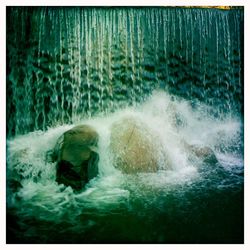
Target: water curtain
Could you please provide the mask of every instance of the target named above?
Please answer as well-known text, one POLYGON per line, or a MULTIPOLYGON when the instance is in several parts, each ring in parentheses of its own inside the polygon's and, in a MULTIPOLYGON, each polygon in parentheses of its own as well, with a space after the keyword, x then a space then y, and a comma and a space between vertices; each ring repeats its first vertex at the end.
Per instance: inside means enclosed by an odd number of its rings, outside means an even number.
POLYGON ((99 114, 105 114, 129 105, 135 105, 141 102, 156 89, 164 89, 172 94, 181 96, 188 99, 201 101, 215 108, 220 113, 233 111, 242 112, 243 84, 243 11, 239 9, 226 10, 192 8, 142 7, 138 8, 126 7, 121 8, 63 7, 8 7, 7 12, 7 130, 8 136, 22 134, 36 130, 45 130, 49 127, 69 123, 75 123, 81 119, 99 114))

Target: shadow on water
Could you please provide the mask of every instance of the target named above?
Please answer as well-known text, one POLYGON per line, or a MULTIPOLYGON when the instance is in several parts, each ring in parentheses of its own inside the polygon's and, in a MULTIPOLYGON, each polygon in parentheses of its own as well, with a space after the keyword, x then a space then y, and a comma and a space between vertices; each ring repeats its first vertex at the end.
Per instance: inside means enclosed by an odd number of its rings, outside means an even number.
MULTIPOLYGON (((67 222, 67 218, 62 222, 40 220, 34 215, 27 218, 18 218, 18 212, 9 210, 7 214, 7 242, 10 243, 121 243, 222 243, 243 243, 244 228, 243 221, 243 188, 242 186, 235 190, 219 190, 213 189, 205 191, 199 186, 180 194, 158 195, 157 200, 154 204, 145 204, 138 198, 130 204, 130 209, 119 209, 103 214, 91 211, 81 214, 76 218, 77 222, 73 223, 67 222)), ((68 213, 75 213, 73 209, 68 213)))

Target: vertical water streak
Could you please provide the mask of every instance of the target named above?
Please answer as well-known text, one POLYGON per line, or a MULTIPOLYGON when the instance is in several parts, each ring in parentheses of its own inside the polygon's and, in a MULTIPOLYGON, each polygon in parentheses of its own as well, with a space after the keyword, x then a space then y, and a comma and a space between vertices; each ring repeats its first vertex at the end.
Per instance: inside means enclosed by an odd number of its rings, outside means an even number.
POLYGON ((132 103, 134 106, 135 102, 135 96, 134 92, 135 84, 135 77, 136 73, 135 68, 134 49, 134 29, 134 14, 133 16, 131 12, 128 12, 129 27, 128 28, 129 39, 130 55, 129 54, 130 58, 131 64, 130 62, 131 72, 129 76, 129 77, 132 81, 132 103))
POLYGON ((9 61, 8 66, 8 92, 11 97, 7 104, 10 122, 9 129, 13 135, 40 129, 45 130, 50 126, 67 123, 74 123, 83 118, 102 113, 109 113, 118 108, 133 105, 144 100, 155 89, 160 87, 166 89, 172 93, 187 98, 196 98, 209 104, 229 110, 233 109, 234 102, 239 102, 242 88, 242 21, 243 13, 240 9, 227 11, 214 9, 173 8, 148 7, 132 8, 109 7, 105 8, 83 7, 71 8, 41 7, 37 8, 12 8, 9 20, 13 21, 9 25, 12 34, 8 40, 9 61))
MULTIPOLYGON (((189 42, 190 32, 189 28, 186 28, 185 30, 186 50, 186 63, 190 62, 189 61, 189 42)), ((189 27, 188 24, 188 18, 189 14, 188 11, 184 18, 184 27, 189 27)))
POLYGON ((219 29, 218 27, 219 23, 218 25, 219 20, 217 18, 215 22, 216 38, 216 72, 217 84, 219 84, 219 29))
POLYGON ((85 39, 86 46, 85 44, 86 50, 86 66, 87 76, 86 74, 87 86, 88 90, 87 91, 87 112, 88 116, 91 116, 91 104, 90 87, 90 69, 91 51, 91 42, 90 44, 91 38, 90 36, 91 32, 91 28, 89 19, 91 18, 89 17, 88 12, 90 11, 86 10, 85 13, 85 17, 84 15, 85 21, 85 27, 86 41, 85 39))

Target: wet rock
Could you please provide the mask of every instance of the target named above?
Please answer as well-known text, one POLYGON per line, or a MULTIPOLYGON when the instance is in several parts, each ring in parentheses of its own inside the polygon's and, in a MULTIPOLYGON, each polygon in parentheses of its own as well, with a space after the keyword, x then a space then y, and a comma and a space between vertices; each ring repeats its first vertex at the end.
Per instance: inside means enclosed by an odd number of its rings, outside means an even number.
POLYGON ((216 164, 218 161, 216 156, 215 155, 214 151, 209 147, 205 146, 191 145, 185 142, 184 144, 185 148, 197 157, 204 161, 205 163, 212 164, 216 164))
POLYGON ((151 132, 144 123, 139 120, 132 117, 125 117, 119 121, 114 123, 111 129, 110 148, 113 158, 113 163, 115 167, 125 173, 154 172, 155 172, 159 169, 158 160, 159 157, 158 154, 159 145, 157 144, 156 139, 151 132))
POLYGON ((193 146, 194 153, 200 158, 202 158, 204 162, 211 164, 214 164, 218 162, 217 158, 216 158, 215 154, 212 149, 206 146, 207 147, 196 148, 198 147, 193 146))
POLYGON ((98 134, 91 126, 85 125, 79 125, 67 131, 59 138, 55 147, 51 155, 52 161, 57 161, 56 174, 56 181, 63 184, 67 186, 71 186, 73 189, 78 190, 82 189, 91 179, 97 176, 98 172, 98 163, 99 157, 97 151, 98 134))

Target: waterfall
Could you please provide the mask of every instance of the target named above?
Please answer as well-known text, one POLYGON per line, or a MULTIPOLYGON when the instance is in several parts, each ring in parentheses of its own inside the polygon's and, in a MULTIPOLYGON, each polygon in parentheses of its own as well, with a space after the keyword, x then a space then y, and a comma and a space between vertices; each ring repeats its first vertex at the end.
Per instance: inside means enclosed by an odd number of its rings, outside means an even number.
POLYGON ((239 9, 228 10, 156 7, 152 8, 144 7, 107 7, 103 8, 77 7, 8 7, 7 12, 7 128, 8 137, 37 130, 44 130, 57 125, 74 123, 88 117, 110 113, 120 108, 140 103, 156 89, 161 89, 188 99, 201 101, 212 106, 218 114, 230 111, 243 112, 243 78, 243 11, 239 9))
POLYGON ((6 243, 85 243, 211 243, 244 243, 244 155, 243 74, 243 8, 234 7, 229 9, 170 7, 7 7, 7 84, 6 197, 6 243), (64 146, 80 152, 82 145, 98 154, 98 175, 90 180, 80 191, 58 181, 58 162, 52 162, 55 154, 64 155, 64 146), (90 126, 98 135, 98 144, 94 147, 85 144, 85 139, 78 144, 62 142, 64 133, 79 124, 90 126), (138 169, 137 173, 124 171, 116 164, 125 154, 134 161, 120 160, 121 167, 138 169), (122 145, 115 152, 116 142, 122 145), (121 132, 122 137, 116 137, 116 131, 121 132), (141 163, 147 168, 140 170, 141 163))

